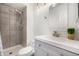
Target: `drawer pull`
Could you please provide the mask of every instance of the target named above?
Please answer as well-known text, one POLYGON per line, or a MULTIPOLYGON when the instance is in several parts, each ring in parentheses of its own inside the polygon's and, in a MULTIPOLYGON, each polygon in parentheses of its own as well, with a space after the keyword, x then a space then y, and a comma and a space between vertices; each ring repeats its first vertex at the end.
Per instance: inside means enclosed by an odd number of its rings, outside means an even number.
POLYGON ((65 56, 62 54, 60 54, 60 56, 65 56))
POLYGON ((49 53, 47 53, 46 56, 49 56, 49 53))
POLYGON ((42 44, 37 45, 40 47, 41 45, 42 44))

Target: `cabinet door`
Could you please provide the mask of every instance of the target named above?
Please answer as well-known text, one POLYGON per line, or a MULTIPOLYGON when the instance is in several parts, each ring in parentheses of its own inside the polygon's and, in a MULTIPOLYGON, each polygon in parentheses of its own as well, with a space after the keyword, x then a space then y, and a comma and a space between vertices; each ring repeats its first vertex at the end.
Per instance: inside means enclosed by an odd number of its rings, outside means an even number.
MULTIPOLYGON (((47 44, 44 42, 43 42, 36 40, 35 43, 36 43, 35 46, 35 54, 36 52, 38 56, 39 54, 43 56, 45 55, 48 56, 59 56, 60 54, 57 50, 53 48, 51 49, 49 44, 47 44), (36 48, 37 48, 37 49, 36 50, 36 48)), ((52 46, 51 45, 51 47, 52 47, 52 46)))
POLYGON ((35 56, 46 56, 47 54, 44 50, 36 48, 35 51, 35 56))

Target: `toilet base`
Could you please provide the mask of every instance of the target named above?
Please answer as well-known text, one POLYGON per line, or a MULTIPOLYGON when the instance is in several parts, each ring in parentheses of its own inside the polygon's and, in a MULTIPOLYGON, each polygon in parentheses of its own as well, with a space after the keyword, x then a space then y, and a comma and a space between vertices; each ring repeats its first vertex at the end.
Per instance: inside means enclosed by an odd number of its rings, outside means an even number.
POLYGON ((34 56, 34 48, 29 46, 24 48, 23 48, 20 50, 18 55, 21 56, 34 56))

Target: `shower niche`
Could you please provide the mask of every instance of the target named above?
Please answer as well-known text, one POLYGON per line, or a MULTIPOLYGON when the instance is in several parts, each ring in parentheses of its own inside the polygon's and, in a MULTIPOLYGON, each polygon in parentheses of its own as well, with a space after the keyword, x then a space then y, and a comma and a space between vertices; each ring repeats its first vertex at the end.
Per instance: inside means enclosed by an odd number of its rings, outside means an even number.
POLYGON ((3 49, 9 48, 17 45, 26 46, 26 7, 25 5, 22 9, 18 9, 13 7, 6 4, 0 4, 0 29, 1 35, 2 39, 1 37, 2 41, 3 49))

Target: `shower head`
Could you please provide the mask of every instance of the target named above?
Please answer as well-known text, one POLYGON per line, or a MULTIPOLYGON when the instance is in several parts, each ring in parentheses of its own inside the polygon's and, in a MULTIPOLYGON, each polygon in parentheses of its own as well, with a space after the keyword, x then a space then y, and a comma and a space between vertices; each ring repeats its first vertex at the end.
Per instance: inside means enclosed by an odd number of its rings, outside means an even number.
POLYGON ((23 12, 17 9, 15 11, 19 13, 19 14, 23 14, 21 13, 23 12))

